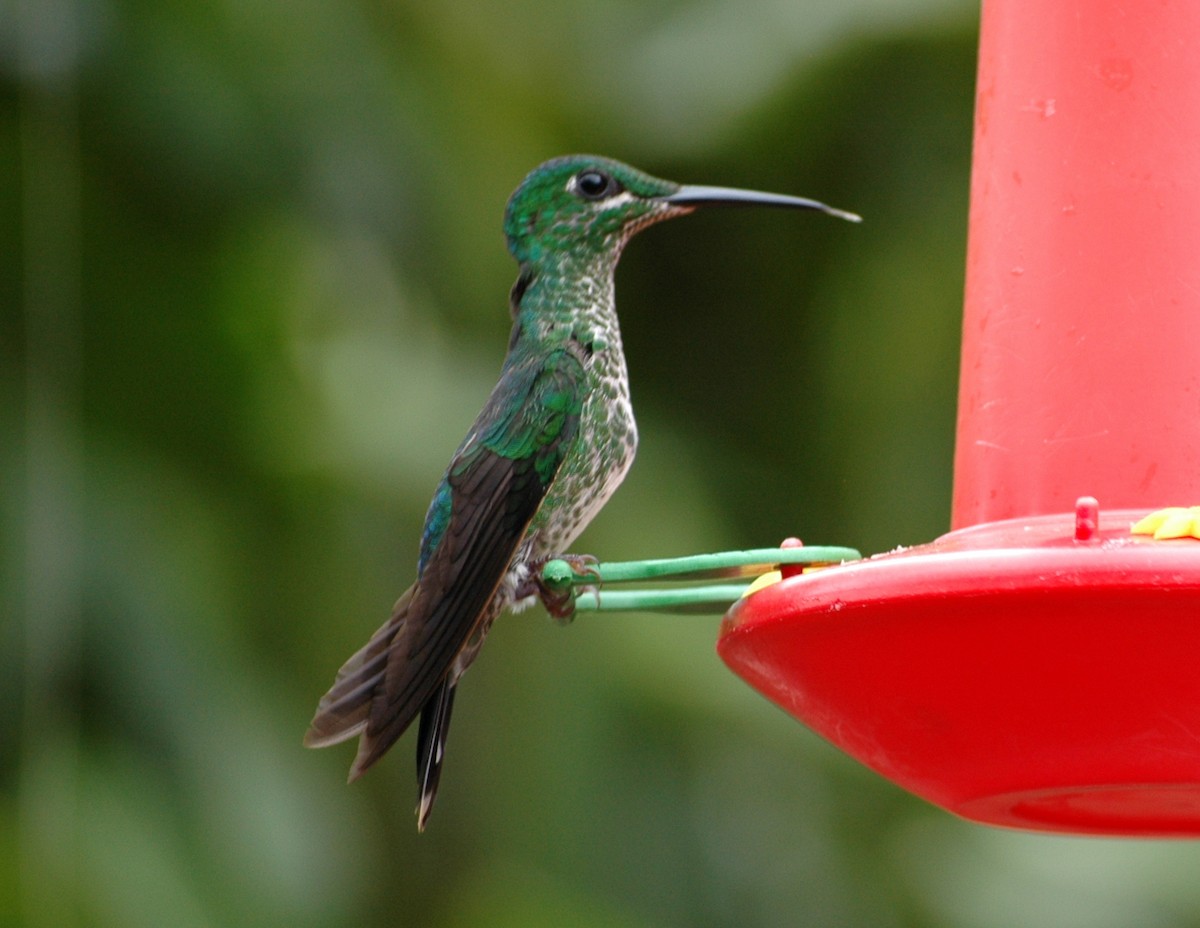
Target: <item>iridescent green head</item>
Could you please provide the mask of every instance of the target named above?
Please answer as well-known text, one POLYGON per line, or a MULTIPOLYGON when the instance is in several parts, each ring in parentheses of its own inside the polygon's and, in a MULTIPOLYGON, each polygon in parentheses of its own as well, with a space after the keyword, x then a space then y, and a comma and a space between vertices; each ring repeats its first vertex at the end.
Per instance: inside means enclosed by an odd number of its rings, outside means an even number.
POLYGON ((528 174, 508 202, 504 226, 510 252, 523 266, 544 264, 545 259, 563 257, 565 251, 582 259, 618 254, 625 240, 640 227, 686 209, 671 206, 665 199, 679 189, 679 185, 653 177, 621 163, 594 155, 565 156, 545 162, 528 174))
POLYGON ((637 231, 657 221, 710 205, 755 205, 819 210, 858 222, 858 217, 808 199, 729 188, 685 186, 649 175, 615 160, 593 155, 571 155, 547 161, 529 173, 508 201, 504 226, 510 252, 525 267, 557 263, 568 257, 588 263, 607 260, 615 262, 625 241, 637 231))

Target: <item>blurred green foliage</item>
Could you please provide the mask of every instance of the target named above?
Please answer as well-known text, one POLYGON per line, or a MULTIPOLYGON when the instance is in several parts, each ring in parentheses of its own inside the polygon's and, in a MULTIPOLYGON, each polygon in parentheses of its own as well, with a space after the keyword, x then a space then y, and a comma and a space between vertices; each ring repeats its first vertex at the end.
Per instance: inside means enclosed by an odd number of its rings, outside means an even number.
POLYGON ((623 262, 617 285, 643 441, 637 467, 579 549, 619 559, 772 544, 787 535, 871 551, 933 539, 948 523, 976 15, 967 0, 557 2, 169 0, 12 0, 0 19, 0 602, 0 924, 30 926, 743 926, 1104 926, 1200 924, 1192 846, 1050 839, 988 831, 953 820, 859 768, 744 687, 714 656, 715 620, 594 615, 559 630, 536 611, 500 622, 462 691, 439 805, 427 835, 415 835, 410 741, 353 788, 342 785, 351 750, 304 752, 299 742, 318 695, 411 579, 427 495, 496 376, 507 334, 506 292, 515 273, 498 231, 505 197, 533 164, 571 150, 599 150, 667 177, 812 195, 867 217, 860 228, 809 215, 701 213, 640 236, 623 262))

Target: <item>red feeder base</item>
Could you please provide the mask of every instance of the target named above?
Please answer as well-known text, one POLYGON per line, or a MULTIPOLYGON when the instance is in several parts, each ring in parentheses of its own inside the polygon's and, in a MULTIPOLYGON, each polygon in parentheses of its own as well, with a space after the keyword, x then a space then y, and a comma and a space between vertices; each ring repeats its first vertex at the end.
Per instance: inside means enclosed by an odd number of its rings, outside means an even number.
POLYGON ((751 685, 853 757, 916 794, 967 819, 992 825, 1057 832, 1137 836, 1200 836, 1200 540, 1159 541, 1130 534, 1130 525, 1145 512, 1116 511, 1099 518, 1082 507, 1081 513, 1002 521, 954 531, 931 544, 782 580, 736 603, 726 617, 717 651, 725 662, 751 685))

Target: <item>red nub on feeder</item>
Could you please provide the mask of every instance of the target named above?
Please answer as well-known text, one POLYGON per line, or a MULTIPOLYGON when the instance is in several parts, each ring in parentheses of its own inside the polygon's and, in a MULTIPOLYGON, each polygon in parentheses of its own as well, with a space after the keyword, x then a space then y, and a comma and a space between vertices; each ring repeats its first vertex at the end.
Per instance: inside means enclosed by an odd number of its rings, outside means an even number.
MULTIPOLYGON (((780 574, 782 579, 787 579, 794 576, 799 576, 804 573, 804 564, 785 565, 780 566, 780 574)), ((780 545, 781 548, 796 548, 803 547, 803 542, 798 538, 793 536, 783 540, 780 545)))
POLYGON ((953 531, 929 544, 783 580, 740 601, 729 611, 717 649, 732 670, 830 741, 899 785, 967 819, 1001 826, 1092 834, 1200 837, 1200 540, 1157 540, 1129 529, 1151 510, 1200 502, 1200 283, 1200 54, 1200 4, 1128 4, 1102 0, 1081 7, 1052 0, 990 0, 984 6, 980 49, 952 523, 953 531))

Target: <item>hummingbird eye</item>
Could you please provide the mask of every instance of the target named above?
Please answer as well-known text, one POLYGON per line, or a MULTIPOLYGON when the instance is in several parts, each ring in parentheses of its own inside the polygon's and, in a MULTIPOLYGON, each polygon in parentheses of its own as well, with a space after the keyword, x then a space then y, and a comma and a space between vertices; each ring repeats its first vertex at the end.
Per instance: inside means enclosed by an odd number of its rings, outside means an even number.
POLYGON ((575 176, 575 191, 582 197, 589 200, 598 200, 606 198, 620 192, 621 188, 617 181, 610 175, 594 169, 588 169, 575 176))

